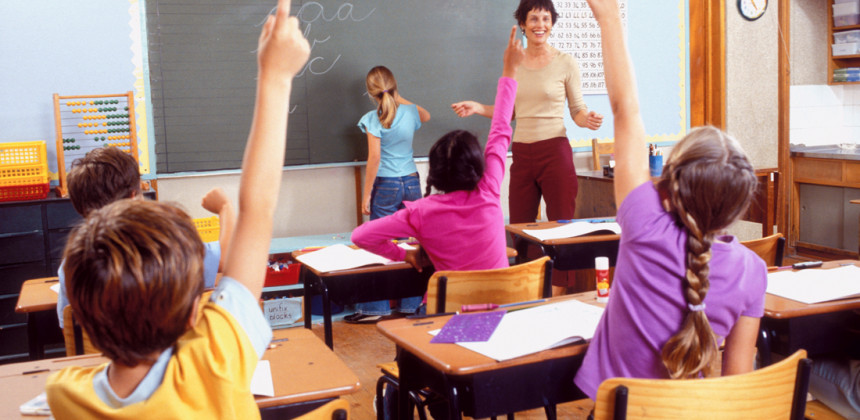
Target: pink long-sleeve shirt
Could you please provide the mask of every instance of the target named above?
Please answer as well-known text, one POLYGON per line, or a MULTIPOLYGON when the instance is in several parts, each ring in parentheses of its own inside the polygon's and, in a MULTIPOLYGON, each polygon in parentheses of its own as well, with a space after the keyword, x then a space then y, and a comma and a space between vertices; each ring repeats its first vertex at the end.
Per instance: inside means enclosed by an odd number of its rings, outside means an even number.
POLYGON ((391 215, 362 224, 353 231, 352 238, 353 243, 376 254, 395 260, 403 260, 406 252, 392 242, 393 238, 413 237, 417 239, 433 263, 436 270, 481 270, 507 267, 506 242, 503 216, 500 199, 500 188, 504 176, 506 156, 512 135, 511 120, 518 83, 511 78, 501 77, 498 83, 494 114, 485 150, 485 167, 483 176, 475 190, 435 194, 413 202, 404 202, 406 208, 391 215))

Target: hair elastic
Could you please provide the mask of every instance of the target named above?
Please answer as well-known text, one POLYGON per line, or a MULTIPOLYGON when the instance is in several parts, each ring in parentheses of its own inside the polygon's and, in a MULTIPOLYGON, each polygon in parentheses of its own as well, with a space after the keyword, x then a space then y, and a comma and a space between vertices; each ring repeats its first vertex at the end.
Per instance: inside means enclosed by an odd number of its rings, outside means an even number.
POLYGON ((690 311, 695 312, 700 311, 704 311, 705 307, 705 303, 703 301, 703 303, 696 305, 695 305, 688 303, 687 305, 690 311))

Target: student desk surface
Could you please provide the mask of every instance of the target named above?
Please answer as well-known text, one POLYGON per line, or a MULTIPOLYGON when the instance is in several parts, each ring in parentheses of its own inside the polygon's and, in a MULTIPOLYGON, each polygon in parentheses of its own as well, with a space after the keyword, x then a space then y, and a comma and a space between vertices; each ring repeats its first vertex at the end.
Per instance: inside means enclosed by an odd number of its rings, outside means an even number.
MULTIPOLYGON (((421 319, 401 319, 379 322, 377 326, 381 333, 393 341, 397 347, 400 387, 400 408, 404 407, 407 398, 405 390, 415 390, 427 386, 441 393, 454 403, 450 406, 452 418, 459 418, 460 411, 474 418, 493 416, 556 404, 585 397, 572 383, 588 345, 583 343, 559 347, 501 362, 455 344, 429 343, 432 337, 428 332, 442 327, 452 316, 448 315, 421 319)), ((577 299, 587 303, 604 306, 595 302, 596 292, 585 292, 550 299, 550 301, 577 299)), ((412 418, 406 415, 401 411, 401 418, 412 418)))
POLYGON ((45 357, 41 330, 55 324, 58 295, 51 287, 59 284, 56 276, 29 280, 23 282, 15 309, 16 313, 26 313, 28 318, 28 344, 30 359, 35 360, 45 357))
MULTIPOLYGON (((856 337, 846 333, 846 327, 856 323, 857 317, 852 311, 860 309, 860 295, 850 298, 810 304, 800 302, 778 296, 766 294, 764 316, 761 321, 761 332, 758 343, 763 365, 770 364, 770 350, 782 354, 790 354, 800 348, 805 348, 810 355, 830 353, 835 350, 860 352, 860 343, 856 343, 856 337)), ((847 264, 860 265, 860 260, 840 260, 825 262, 820 268, 806 269, 820 271, 822 275, 826 275, 828 269, 847 264)))
MULTIPOLYGON (((432 266, 425 267, 420 273, 407 263, 400 261, 382 265, 373 265, 337 271, 321 272, 302 263, 300 278, 303 284, 305 300, 304 307, 305 328, 311 329, 312 295, 322 296, 325 343, 333 349, 331 303, 332 299, 340 304, 347 304, 421 296, 426 293, 428 281, 434 270, 432 266)), ((507 248, 508 258, 518 255, 515 250, 507 248)), ((305 251, 296 251, 291 254, 293 259, 307 252, 305 251)))
MULTIPOLYGON (((257 397, 256 400, 264 418, 275 415, 291 418, 340 396, 356 392, 360 386, 357 376, 311 332, 302 328, 275 330, 273 342, 262 358, 270 361, 276 397, 257 397)), ((7 419, 21 418, 26 419, 35 417, 20 415, 19 406, 44 391, 45 382, 50 374, 68 366, 98 366, 108 360, 100 355, 85 355, 73 357, 41 360, 14 364, 0 365, 0 388, 4 393, 3 402, 0 406, 0 418, 7 419), (39 371, 24 376, 23 372, 39 371)))
POLYGON ((595 234, 568 238, 545 240, 540 240, 524 232, 524 230, 535 229, 545 229, 557 227, 564 224, 556 221, 546 221, 542 222, 512 224, 506 225, 506 231, 512 235, 518 258, 517 263, 525 262, 527 258, 527 249, 530 244, 539 246, 545 255, 549 256, 553 261, 553 268, 563 270, 594 269, 594 257, 604 256, 609 257, 611 267, 615 265, 620 238, 619 234, 595 234))

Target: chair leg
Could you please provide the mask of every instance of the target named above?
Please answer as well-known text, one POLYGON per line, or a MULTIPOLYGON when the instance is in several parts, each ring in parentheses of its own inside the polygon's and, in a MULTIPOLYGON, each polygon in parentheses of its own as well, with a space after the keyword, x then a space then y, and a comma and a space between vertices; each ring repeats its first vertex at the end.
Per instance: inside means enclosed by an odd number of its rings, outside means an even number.
POLYGON ((413 391, 409 391, 409 395, 413 405, 417 408, 419 417, 420 420, 427 420, 426 412, 425 407, 425 401, 418 394, 413 391))
POLYGON ((543 406, 548 420, 556 420, 557 418, 557 412, 555 403, 550 405, 543 406))
POLYGON ((389 386, 388 392, 397 392, 399 389, 399 384, 397 380, 387 375, 381 375, 377 382, 376 391, 376 402, 377 420, 385 420, 385 401, 383 397, 383 392, 386 382, 389 386))

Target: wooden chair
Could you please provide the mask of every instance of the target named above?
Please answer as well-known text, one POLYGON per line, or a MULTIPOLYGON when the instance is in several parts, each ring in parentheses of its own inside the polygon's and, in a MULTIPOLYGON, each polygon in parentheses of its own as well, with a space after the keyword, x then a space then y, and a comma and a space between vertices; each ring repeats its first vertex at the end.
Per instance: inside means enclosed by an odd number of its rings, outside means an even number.
POLYGON ((607 154, 614 154, 614 142, 599 143, 597 138, 592 138, 592 146, 593 170, 597 171, 601 171, 602 167, 600 163, 600 156, 607 154))
MULTIPOLYGON (((460 311, 461 306, 465 304, 490 303, 501 304, 519 302, 551 297, 552 260, 545 256, 532 261, 501 269, 462 271, 438 271, 429 279, 427 293, 427 314, 460 311)), ((384 405, 381 396, 385 384, 395 389, 399 388, 399 371, 395 361, 378 365, 384 374, 377 380, 377 418, 382 420, 384 405)), ((424 408, 428 400, 442 397, 423 391, 418 393, 410 392, 410 401, 417 407, 420 420, 426 419, 424 408)))
POLYGON ((803 420, 810 374, 811 360, 806 358, 806 350, 800 350, 785 359, 768 367, 744 374, 704 379, 649 379, 613 378, 605 380, 599 387, 594 412, 596 420, 615 419, 693 419, 697 418, 720 419, 786 419, 803 420))
POLYGON ((744 245, 751 249, 765 261, 768 266, 782 266, 783 262, 783 257, 785 245, 785 239, 781 233, 777 233, 763 238, 740 242, 744 245))
POLYGON ((350 404, 347 400, 338 398, 328 402, 322 406, 311 411, 296 418, 296 420, 347 420, 350 418, 349 413, 350 404))
POLYGON ((66 351, 66 355, 70 356, 86 354, 102 353, 94 347, 87 335, 77 323, 74 317, 73 311, 71 306, 66 306, 63 311, 63 317, 64 323, 63 334, 66 351))
POLYGON ((552 261, 547 256, 535 260, 506 268, 487 270, 463 271, 436 271, 428 282, 427 297, 427 314, 459 311, 463 304, 489 303, 502 304, 539 299, 551 296, 552 261))

